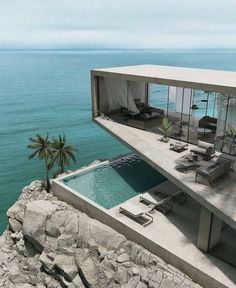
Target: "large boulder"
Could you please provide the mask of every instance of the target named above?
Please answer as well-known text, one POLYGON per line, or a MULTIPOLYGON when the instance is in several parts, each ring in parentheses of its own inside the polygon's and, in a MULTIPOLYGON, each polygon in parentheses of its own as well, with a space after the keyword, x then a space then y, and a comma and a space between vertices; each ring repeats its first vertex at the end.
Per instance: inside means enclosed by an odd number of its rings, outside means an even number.
POLYGON ((80 217, 79 228, 79 232, 78 236, 80 240, 82 238, 85 243, 92 247, 95 246, 102 246, 108 249, 112 249, 116 250, 118 249, 125 243, 126 239, 125 237, 117 232, 113 229, 106 225, 94 219, 89 218, 89 221, 85 216, 85 218, 80 217), (85 219, 88 221, 84 222, 83 222, 84 218, 85 219), (82 230, 81 227, 85 227, 82 230))
POLYGON ((60 234, 75 235, 78 233, 78 211, 77 213, 72 210, 59 210, 54 213, 50 219, 46 222, 46 230, 47 234, 53 237, 58 237, 60 234))
POLYGON ((28 283, 29 279, 29 277, 24 274, 21 269, 18 260, 17 262, 16 260, 9 263, 7 269, 8 267, 9 275, 9 279, 13 284, 28 283))
POLYGON ((63 255, 64 254, 60 254, 56 255, 53 263, 55 267, 61 274, 65 279, 67 281, 72 282, 75 277, 78 273, 78 268, 77 268, 75 260, 73 256, 63 255))
POLYGON ((80 273, 83 280, 87 285, 85 286, 91 287, 89 286, 95 287, 99 287, 99 277, 100 271, 99 269, 100 263, 98 255, 95 250, 90 250, 85 248, 83 249, 78 248, 75 253, 75 260, 80 273))
POLYGON ((149 281, 149 286, 150 288, 154 288, 159 287, 160 283, 161 283, 163 278, 163 274, 159 271, 157 271, 153 273, 149 281))
POLYGON ((18 232, 22 231, 23 227, 22 223, 13 218, 9 218, 9 228, 14 232, 18 232))
POLYGON ((36 201, 30 202, 26 207, 25 215, 23 225, 23 232, 27 239, 34 245, 37 250, 41 252, 43 250, 44 244, 46 237, 45 227, 47 218, 51 217, 52 213, 54 213, 58 208, 59 207, 53 204, 48 201, 42 200, 38 200, 36 201))
POLYGON ((130 259, 129 255, 127 253, 123 253, 117 257, 116 260, 119 264, 120 263, 128 262, 130 259))
POLYGON ((25 209, 27 202, 24 200, 18 200, 18 201, 14 203, 14 205, 9 208, 7 212, 7 216, 10 218, 15 219, 21 223, 23 223, 25 209))
POLYGON ((41 254, 39 259, 42 264, 43 269, 48 273, 51 274, 55 273, 54 272, 54 264, 52 258, 51 260, 49 256, 48 258, 48 256, 43 250, 42 254, 41 254))
POLYGON ((63 249, 68 247, 72 248, 70 247, 76 247, 76 241, 75 236, 66 234, 64 234, 60 235, 57 239, 57 244, 59 249, 63 249))
POLYGON ((150 264, 151 260, 150 262, 151 258, 151 253, 145 249, 143 249, 145 248, 141 249, 135 259, 135 262, 138 264, 145 266, 149 266, 151 263, 150 264))
POLYGON ((75 278, 74 278, 72 283, 74 284, 76 288, 85 288, 85 287, 80 277, 78 276, 80 275, 76 275, 75 278))
POLYGON ((115 279, 116 281, 117 282, 121 284, 124 284, 128 282, 129 280, 129 276, 128 271, 125 267, 121 266, 119 267, 118 267, 115 279))

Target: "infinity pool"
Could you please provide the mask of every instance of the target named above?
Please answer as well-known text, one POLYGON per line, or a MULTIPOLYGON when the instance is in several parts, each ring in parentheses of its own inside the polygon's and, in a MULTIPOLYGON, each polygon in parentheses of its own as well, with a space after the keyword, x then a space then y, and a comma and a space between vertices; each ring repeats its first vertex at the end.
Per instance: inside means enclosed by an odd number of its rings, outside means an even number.
POLYGON ((108 163, 86 171, 87 172, 81 172, 72 177, 68 177, 61 180, 62 183, 107 209, 109 209, 143 192, 152 188, 166 180, 166 178, 134 154, 132 154, 112 161, 108 163))

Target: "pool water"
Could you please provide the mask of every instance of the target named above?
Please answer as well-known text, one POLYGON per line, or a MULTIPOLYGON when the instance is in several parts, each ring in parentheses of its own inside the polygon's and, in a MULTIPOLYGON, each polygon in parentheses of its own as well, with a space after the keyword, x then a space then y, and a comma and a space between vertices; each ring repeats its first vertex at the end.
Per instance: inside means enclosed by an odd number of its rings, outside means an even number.
POLYGON ((61 180, 64 184, 105 208, 109 209, 143 192, 152 188, 166 180, 166 178, 145 162, 136 155, 132 154, 115 160, 100 166, 80 173, 72 177, 68 177, 61 180))

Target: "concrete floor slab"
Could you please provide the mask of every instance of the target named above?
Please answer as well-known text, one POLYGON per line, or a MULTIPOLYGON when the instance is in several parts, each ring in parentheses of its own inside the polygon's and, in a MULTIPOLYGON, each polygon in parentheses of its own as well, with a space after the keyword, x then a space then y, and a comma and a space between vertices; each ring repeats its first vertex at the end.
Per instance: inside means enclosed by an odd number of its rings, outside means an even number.
POLYGON ((235 183, 236 172, 233 172, 226 176, 217 179, 212 187, 199 183, 195 183, 195 172, 191 170, 186 171, 182 173, 176 169, 175 160, 181 156, 189 153, 189 152, 194 145, 189 144, 189 150, 179 153, 169 150, 169 144, 159 141, 160 136, 154 133, 138 129, 99 117, 94 119, 95 122, 101 126, 116 138, 134 151, 138 155, 157 170, 178 186, 200 204, 213 213, 234 229, 236 231, 236 181, 235 183))
MULTIPOLYGON (((153 223, 145 227, 141 225, 125 215, 119 213, 119 205, 109 210, 109 214, 133 230, 137 231, 141 235, 148 240, 152 242, 152 247, 158 256, 162 256, 165 261, 172 263, 174 258, 179 260, 177 264, 177 268, 182 269, 185 273, 193 267, 200 272, 196 277, 196 279, 204 274, 208 275, 212 279, 205 283, 205 287, 236 287, 236 268, 217 258, 209 254, 204 253, 195 246, 197 238, 198 223, 200 211, 200 206, 196 201, 189 197, 186 203, 181 205, 175 202, 176 200, 172 201, 173 207, 173 211, 166 215, 164 215, 156 210, 153 215, 153 223), (218 282, 215 283, 213 279, 218 282)), ((127 201, 140 208, 146 210, 147 206, 139 201, 139 196, 135 196, 135 197, 127 201)), ((235 248, 234 239, 228 239, 228 244, 234 245, 233 249, 235 248)), ((222 248, 227 242, 221 242, 222 248)), ((223 248, 220 253, 224 253, 223 248)), ((142 243, 145 247, 145 243, 142 243)))
MULTIPOLYGON (((125 236, 129 239, 139 244, 191 277, 195 281, 204 287, 211 288, 215 288, 236 287, 236 268, 228 264, 233 262, 236 249, 235 245, 235 233, 232 233, 232 229, 228 231, 229 225, 223 231, 219 249, 215 255, 205 254, 195 246, 197 238, 199 217, 201 205, 189 196, 187 202, 181 206, 177 199, 172 200, 173 210, 170 214, 164 215, 158 212, 153 213, 154 222, 145 227, 119 212, 119 205, 109 210, 102 207, 60 181, 61 178, 52 180, 52 188, 54 195, 72 205, 81 211, 109 226, 125 236)), ((139 201, 139 195, 127 200, 141 209, 147 210, 147 206, 139 201)), ((84 168, 70 175, 77 174, 87 169, 91 169, 91 165, 90 168, 84 168)), ((153 189, 148 192, 152 193, 153 189)))

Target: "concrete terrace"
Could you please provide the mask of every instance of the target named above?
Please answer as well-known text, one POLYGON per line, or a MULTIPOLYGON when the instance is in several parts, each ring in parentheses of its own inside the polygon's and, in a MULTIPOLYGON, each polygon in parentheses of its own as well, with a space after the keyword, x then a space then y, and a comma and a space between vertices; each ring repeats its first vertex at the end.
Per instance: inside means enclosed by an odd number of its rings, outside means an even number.
MULTIPOLYGON (((173 206, 173 211, 165 215, 157 211, 153 215, 153 223, 145 227, 143 227, 138 223, 123 214, 119 213, 119 205, 109 210, 109 214, 124 224, 130 229, 130 233, 137 232, 136 241, 142 245, 147 247, 151 251, 176 267, 192 276, 199 283, 205 287, 236 287, 236 277, 235 273, 236 269, 232 266, 217 258, 209 254, 206 254, 196 247, 198 221, 200 214, 200 205, 190 197, 187 202, 181 205, 176 200, 172 202, 173 206)), ((136 196, 127 201, 143 209, 148 207, 144 204, 139 202, 139 196, 136 196)), ((234 238, 229 239, 234 246, 234 238)), ((223 253, 227 253, 227 251, 223 251, 223 253)), ((236 256, 231 254, 231 257, 236 256)))
MULTIPOLYGON (((195 281, 204 287, 211 288, 232 288, 236 287, 236 269, 216 255, 205 253, 196 247, 200 212, 202 207, 190 196, 185 204, 178 203, 177 199, 172 200, 173 210, 169 214, 165 215, 157 211, 153 214, 153 223, 145 227, 123 214, 119 213, 120 204, 108 210, 102 207, 60 181, 64 178, 74 176, 81 172, 96 168, 99 164, 86 167, 52 181, 52 187, 54 195, 70 204, 94 218, 109 226, 124 235, 129 239, 139 244, 188 275, 195 281)), ((222 232, 223 240, 218 250, 231 260, 235 258, 235 232, 228 225, 222 232), (234 252, 232 253, 232 246, 234 252)), ((127 201, 144 210, 149 210, 147 206, 139 201, 140 194, 127 201)))
POLYGON ((225 179, 219 178, 212 187, 199 183, 195 183, 195 172, 191 170, 185 172, 181 172, 176 169, 175 160, 185 154, 189 154, 189 151, 194 145, 189 144, 189 149, 181 154, 173 152, 169 148, 169 144, 159 141, 160 135, 117 123, 113 121, 104 119, 97 117, 94 121, 108 131, 112 135, 131 149, 153 167, 182 189, 185 192, 194 199, 201 205, 213 213, 234 229, 236 230, 236 184, 235 182, 236 172, 233 172, 226 176, 225 179))

